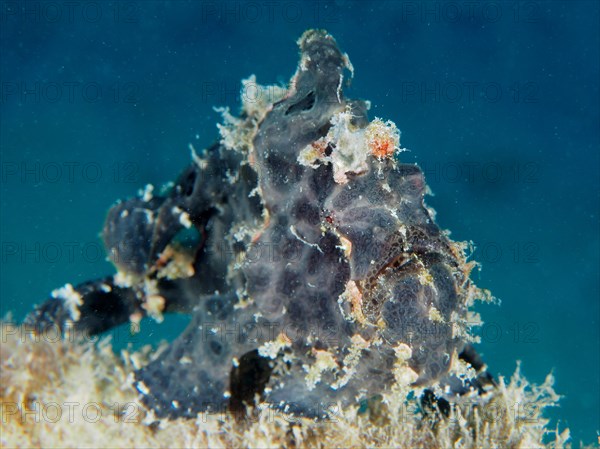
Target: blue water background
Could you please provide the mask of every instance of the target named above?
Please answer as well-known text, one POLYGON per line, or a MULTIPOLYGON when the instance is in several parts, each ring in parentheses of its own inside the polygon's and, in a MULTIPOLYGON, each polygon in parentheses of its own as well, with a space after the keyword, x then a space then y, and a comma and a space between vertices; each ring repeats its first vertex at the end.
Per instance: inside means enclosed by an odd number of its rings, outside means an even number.
MULTIPOLYGON (((195 1, 145 2, 0 2, 1 155, 2 159, 0 313, 10 312, 19 320, 55 288, 109 274, 113 268, 97 251, 100 246, 99 234, 106 211, 116 199, 131 196, 147 183, 159 185, 173 179, 189 161, 189 142, 201 149, 218 138, 214 106, 229 106, 237 112, 240 80, 254 73, 261 84, 285 83, 294 72, 297 59, 296 39, 309 27, 327 28, 351 58, 356 76, 347 94, 372 101, 371 115, 393 120, 402 131, 402 161, 421 164, 434 195, 426 200, 437 212, 438 224, 451 231, 455 240, 473 240, 482 269, 474 279, 501 300, 501 306, 479 306, 485 323, 479 348, 493 373, 510 377, 519 359, 526 377, 539 384, 553 371, 562 406, 549 415, 571 429, 574 441, 593 442, 600 427, 599 352, 599 42, 598 1, 543 2, 210 2, 195 1)), ((148 322, 138 339, 175 336, 186 320, 175 318, 160 326, 148 322)))

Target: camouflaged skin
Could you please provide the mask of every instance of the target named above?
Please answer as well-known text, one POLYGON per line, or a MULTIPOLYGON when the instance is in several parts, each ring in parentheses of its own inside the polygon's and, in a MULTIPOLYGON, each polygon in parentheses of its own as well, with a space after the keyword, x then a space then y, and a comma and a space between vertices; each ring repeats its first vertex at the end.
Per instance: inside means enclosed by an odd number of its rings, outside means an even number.
POLYGON ((76 329, 96 333, 152 312, 150 297, 159 298, 159 311, 192 313, 192 322, 164 352, 136 373, 136 386, 158 417, 195 417, 198 412, 216 412, 252 403, 256 396, 273 406, 306 416, 325 417, 334 403, 344 405, 390 390, 395 381, 393 370, 399 345, 406 344, 413 350, 408 363, 418 376, 414 385, 430 386, 444 379, 454 357, 466 348, 464 332, 459 332, 475 289, 468 277, 471 266, 466 262, 461 248, 439 230, 424 202, 426 183, 419 167, 399 163, 393 158, 367 157, 367 170, 348 174, 348 183, 335 183, 331 163, 308 167, 297 162, 302 149, 328 134, 335 114, 351 110, 353 128, 367 127, 366 102, 345 99, 341 87, 350 62, 327 32, 307 31, 300 40, 300 65, 285 96, 267 107, 263 116, 242 115, 239 127, 250 133, 251 143, 232 149, 221 143, 203 151, 165 195, 131 199, 115 205, 108 214, 103 234, 107 251, 126 282, 116 276, 74 287, 81 297, 76 321, 65 302, 51 300, 37 309, 27 320, 38 325, 71 321, 76 329), (191 255, 192 276, 162 276, 160 273, 178 251, 191 255), (184 248, 174 244, 184 228, 196 229, 196 240, 184 248))

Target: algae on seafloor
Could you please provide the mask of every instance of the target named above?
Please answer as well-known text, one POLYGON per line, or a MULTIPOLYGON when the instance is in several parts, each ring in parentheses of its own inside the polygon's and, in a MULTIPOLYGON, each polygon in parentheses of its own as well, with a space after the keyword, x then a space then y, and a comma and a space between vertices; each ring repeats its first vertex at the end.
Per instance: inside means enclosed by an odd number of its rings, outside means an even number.
POLYGON ((0 357, 0 442, 2 447, 89 448, 114 447, 316 447, 377 447, 484 448, 499 447, 527 449, 541 447, 555 448, 564 447, 569 435, 568 429, 560 431, 547 428, 548 420, 542 416, 547 407, 555 406, 558 398, 552 387, 552 375, 540 386, 529 384, 517 368, 511 379, 500 378, 497 390, 482 403, 466 403, 452 410, 448 418, 433 423, 422 419, 418 404, 406 389, 387 403, 377 399, 351 407, 329 420, 317 421, 289 416, 282 412, 268 409, 242 420, 232 414, 225 415, 202 413, 194 420, 184 419, 158 421, 140 404, 138 392, 132 387, 131 378, 135 369, 150 358, 151 350, 147 347, 136 353, 113 353, 109 340, 73 342, 56 340, 56 334, 33 336, 26 328, 2 321, 0 329, 1 352, 0 357))

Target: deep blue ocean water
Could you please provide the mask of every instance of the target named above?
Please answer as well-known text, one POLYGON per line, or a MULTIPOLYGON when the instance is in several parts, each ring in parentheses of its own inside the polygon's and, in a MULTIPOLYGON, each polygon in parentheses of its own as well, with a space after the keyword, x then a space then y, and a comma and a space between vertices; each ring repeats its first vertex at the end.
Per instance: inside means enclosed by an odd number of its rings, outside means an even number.
MULTIPOLYGON (((419 163, 435 196, 427 198, 441 226, 451 230, 454 240, 472 240, 483 269, 473 276, 481 287, 489 288, 502 304, 479 306, 484 321, 479 348, 493 373, 510 377, 519 359, 529 380, 540 384, 553 371, 562 406, 549 414, 561 428, 570 427, 574 442, 595 442, 600 428, 599 292, 599 3, 595 1, 374 2, 224 1, 1 1, 0 5, 1 259, 0 314, 11 312, 18 321, 55 288, 112 273, 98 238, 106 211, 116 199, 131 196, 147 183, 160 185, 173 179, 190 160, 189 143, 200 149, 218 139, 216 106, 228 106, 238 111, 240 80, 254 73, 261 84, 285 83, 294 72, 297 60, 296 40, 307 27, 326 28, 349 55, 356 72, 347 96, 372 100, 371 115, 393 120, 402 131, 402 161, 419 163)), ((176 336, 186 320, 173 317, 161 326, 148 322, 136 341, 176 336)), ((116 344, 125 344, 126 332, 116 334, 116 344)))

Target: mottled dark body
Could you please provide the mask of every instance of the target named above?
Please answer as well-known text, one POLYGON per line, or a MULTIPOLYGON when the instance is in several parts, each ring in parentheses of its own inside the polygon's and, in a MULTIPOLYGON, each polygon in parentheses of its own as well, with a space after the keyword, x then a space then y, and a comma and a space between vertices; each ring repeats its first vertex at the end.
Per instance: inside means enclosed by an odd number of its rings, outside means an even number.
MULTIPOLYGON (((348 174, 348 184, 335 183, 330 164, 311 168, 298 163, 299 151, 327 134, 334 114, 351 109, 356 129, 368 124, 364 102, 344 100, 340 85, 348 61, 328 34, 311 30, 300 40, 302 63, 286 96, 272 105, 257 125, 249 155, 217 145, 204 151, 205 164, 194 163, 183 173, 167 197, 135 198, 116 205, 109 212, 104 230, 104 242, 118 269, 136 279, 130 286, 118 288, 113 277, 75 287, 84 300, 75 327, 95 334, 127 321, 135 314, 145 315, 148 291, 144 280, 155 280, 156 294, 164 299, 164 312, 182 312, 194 315, 187 329, 155 360, 136 373, 136 382, 146 404, 159 416, 192 417, 202 411, 219 411, 252 401, 254 394, 280 408, 310 416, 323 416, 332 402, 346 404, 390 389, 394 381, 395 347, 403 342, 413 349, 409 364, 419 376, 417 384, 427 385, 442 378, 447 373, 453 353, 464 351, 466 342, 451 331, 452 315, 465 318, 470 280, 451 242, 436 226, 423 202, 426 184, 418 167, 370 157, 366 173, 348 174), (161 256, 183 228, 182 213, 187 216, 200 236, 194 248, 194 276, 175 279, 159 277, 161 256), (342 296, 351 280, 361 293, 361 322, 342 296), (359 350, 360 358, 346 381, 339 381, 349 370, 347 358, 359 336, 362 342, 380 342, 359 350), (315 382, 306 375, 325 351, 335 367, 321 370, 315 382), (253 232, 233 238, 243 224, 253 232), (281 344, 266 356, 265 344, 281 344), (431 320, 432 307, 440 314, 438 320, 431 320), (343 241, 351 243, 351 251, 344 250, 343 241)), ((56 323, 62 326, 70 316, 58 300, 43 304, 29 320, 37 325, 56 323)))

